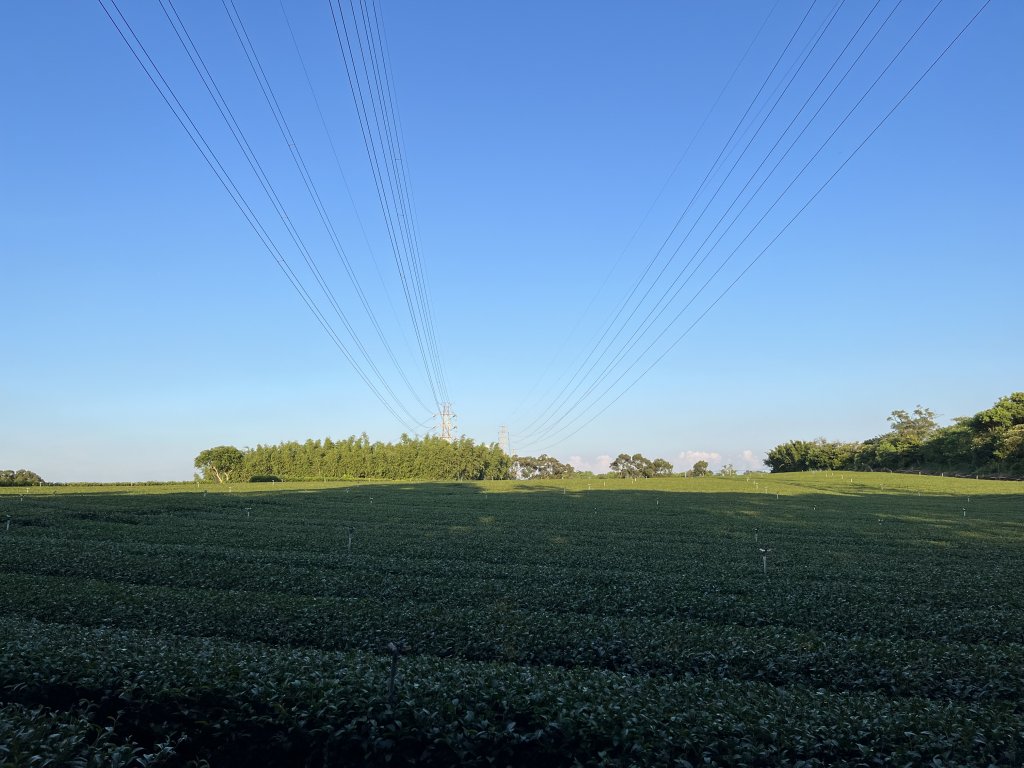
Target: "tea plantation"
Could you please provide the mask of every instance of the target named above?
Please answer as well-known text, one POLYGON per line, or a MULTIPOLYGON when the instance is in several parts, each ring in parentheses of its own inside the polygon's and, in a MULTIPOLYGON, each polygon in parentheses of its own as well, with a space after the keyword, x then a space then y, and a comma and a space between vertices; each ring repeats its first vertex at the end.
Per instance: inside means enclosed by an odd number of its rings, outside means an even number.
POLYGON ((819 473, 730 478, 514 483, 176 486, 0 489, 0 766, 341 765, 1024 765, 1024 484, 882 474, 819 473))

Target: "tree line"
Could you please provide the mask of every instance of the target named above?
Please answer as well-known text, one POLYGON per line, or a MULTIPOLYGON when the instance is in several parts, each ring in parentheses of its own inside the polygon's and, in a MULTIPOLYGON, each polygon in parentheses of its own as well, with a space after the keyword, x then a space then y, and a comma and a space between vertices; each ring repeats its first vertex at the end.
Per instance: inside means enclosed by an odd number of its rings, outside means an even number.
MULTIPOLYGON (((466 437, 450 442, 434 437, 411 438, 403 434, 397 443, 371 442, 365 433, 342 440, 317 439, 240 449, 233 446, 219 446, 203 450, 193 462, 205 481, 222 483, 235 482, 370 479, 408 480, 531 480, 567 478, 579 473, 570 465, 550 456, 509 456, 496 444, 478 444, 466 437)), ((620 454, 604 477, 641 478, 672 475, 673 466, 664 459, 649 460, 640 454, 620 454)), ((698 474, 706 474, 707 465, 705 461, 699 470, 698 474)))
POLYGON ((36 473, 25 469, 19 469, 17 470, 0 470, 0 487, 45 485, 45 481, 36 473))
POLYGON ((938 427, 933 410, 918 405, 912 412, 894 410, 888 418, 891 427, 888 432, 861 442, 834 442, 821 438, 811 441, 795 440, 776 446, 769 451, 765 463, 774 472, 818 470, 866 470, 883 469, 998 476, 1024 476, 1024 392, 1018 392, 999 399, 992 407, 968 417, 957 417, 950 426, 938 427))
POLYGON ((397 443, 371 442, 365 433, 342 440, 307 440, 303 443, 293 441, 242 449, 231 446, 219 446, 202 451, 193 462, 205 480, 223 483, 268 480, 296 481, 311 480, 375 479, 442 480, 478 480, 501 479, 508 475, 513 460, 495 444, 483 445, 465 437, 449 442, 437 437, 412 438, 403 434, 397 443))

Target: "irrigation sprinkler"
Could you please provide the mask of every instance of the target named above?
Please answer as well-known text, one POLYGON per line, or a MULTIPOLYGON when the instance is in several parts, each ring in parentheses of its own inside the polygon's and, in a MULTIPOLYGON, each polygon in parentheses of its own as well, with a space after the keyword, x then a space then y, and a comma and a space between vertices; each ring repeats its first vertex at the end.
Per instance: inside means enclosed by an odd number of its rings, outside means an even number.
POLYGON ((347 532, 348 534, 348 541, 347 546, 349 555, 351 555, 353 538, 354 531, 354 527, 348 526, 347 532))
POLYGON ((246 513, 247 518, 250 518, 252 509, 251 507, 247 507, 243 509, 247 512, 246 513))
POLYGON ((404 645, 403 641, 388 642, 387 649, 391 655, 391 663, 388 690, 388 708, 393 710, 395 705, 396 685, 396 680, 398 668, 398 660, 404 645))
POLYGON ((767 578, 768 574, 767 569, 768 556, 773 550, 770 548, 758 548, 762 555, 763 571, 765 577, 767 578))
POLYGON ((754 535, 755 540, 755 544, 759 543, 759 528, 755 528, 754 535))
POLYGON ((11 526, 11 515, 7 515, 6 520, 5 531, 9 531, 11 526))

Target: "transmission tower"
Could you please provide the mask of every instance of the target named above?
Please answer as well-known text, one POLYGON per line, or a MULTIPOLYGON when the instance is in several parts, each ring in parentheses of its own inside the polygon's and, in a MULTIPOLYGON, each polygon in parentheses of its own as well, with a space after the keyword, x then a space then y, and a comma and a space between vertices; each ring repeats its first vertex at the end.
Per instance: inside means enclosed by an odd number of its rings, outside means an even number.
POLYGON ((507 426, 500 426, 498 442, 499 448, 507 455, 511 456, 509 435, 507 426))
POLYGON ((456 439, 457 428, 456 415, 453 411, 450 403, 442 403, 440 414, 435 414, 435 418, 439 419, 438 430, 439 436, 444 440, 450 443, 456 439))

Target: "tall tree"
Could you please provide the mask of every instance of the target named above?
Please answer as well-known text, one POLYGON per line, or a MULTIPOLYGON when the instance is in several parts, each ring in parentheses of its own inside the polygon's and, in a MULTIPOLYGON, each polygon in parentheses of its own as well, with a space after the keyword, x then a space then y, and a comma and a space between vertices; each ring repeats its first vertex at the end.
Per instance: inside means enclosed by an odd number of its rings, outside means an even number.
POLYGON ((892 425, 892 430, 895 435, 908 441, 920 443, 933 434, 938 428, 935 419, 935 413, 931 410, 918 404, 911 415, 904 410, 894 410, 887 419, 892 425))
POLYGON ((210 472, 222 484, 229 481, 234 473, 243 467, 245 458, 243 452, 234 446, 219 446, 202 451, 195 459, 194 466, 202 471, 205 479, 210 480, 210 472))
POLYGON ((653 462, 652 467, 654 476, 671 476, 673 472, 674 468, 672 464, 663 458, 656 458, 653 462))
POLYGON ((612 472, 623 478, 648 478, 657 475, 655 463, 638 453, 631 455, 622 453, 608 466, 612 472))

